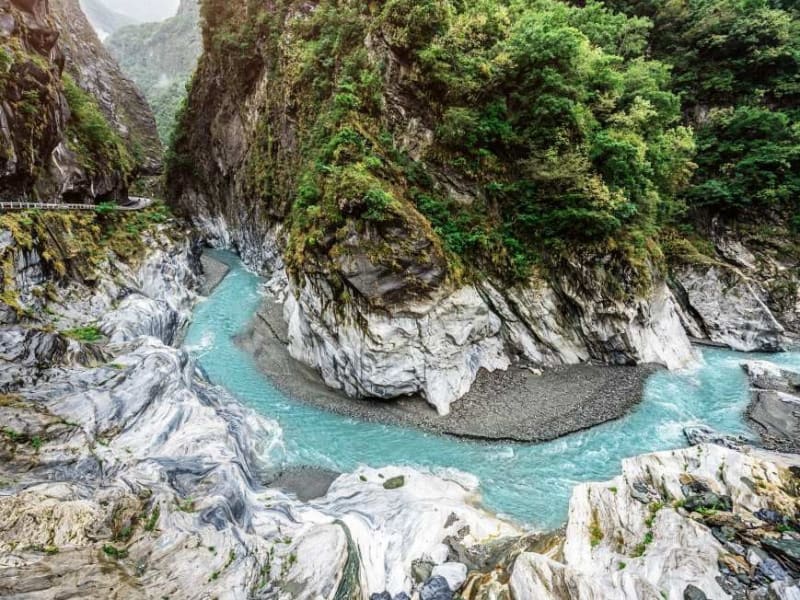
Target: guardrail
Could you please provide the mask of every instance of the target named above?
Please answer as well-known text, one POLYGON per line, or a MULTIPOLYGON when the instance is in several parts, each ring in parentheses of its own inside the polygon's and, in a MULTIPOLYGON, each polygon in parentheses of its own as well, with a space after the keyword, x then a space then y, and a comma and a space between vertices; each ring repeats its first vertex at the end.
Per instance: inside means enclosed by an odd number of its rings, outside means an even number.
MULTIPOLYGON (((20 202, 0 202, 0 211, 39 210, 66 210, 89 211, 96 211, 99 205, 82 204, 62 203, 20 202)), ((135 197, 131 197, 130 200, 135 203, 127 205, 114 205, 117 210, 124 211, 135 211, 144 209, 151 205, 153 200, 149 198, 135 197)))

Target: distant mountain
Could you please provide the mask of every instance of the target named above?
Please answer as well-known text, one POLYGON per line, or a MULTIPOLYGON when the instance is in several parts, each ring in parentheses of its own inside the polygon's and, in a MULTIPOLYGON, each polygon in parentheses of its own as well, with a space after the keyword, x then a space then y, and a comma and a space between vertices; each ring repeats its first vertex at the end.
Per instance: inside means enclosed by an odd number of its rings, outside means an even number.
POLYGON ((106 37, 120 28, 125 26, 134 24, 139 21, 130 16, 113 11, 100 0, 80 0, 80 6, 101 40, 105 40, 106 37))
POLYGON ((193 72, 202 49, 202 44, 199 27, 199 9, 198 0, 181 0, 177 13, 172 17, 158 23, 145 23, 121 28, 106 40, 106 46, 125 72, 145 94, 154 112, 162 141, 166 143, 172 130, 176 113, 186 93, 186 85, 193 72))

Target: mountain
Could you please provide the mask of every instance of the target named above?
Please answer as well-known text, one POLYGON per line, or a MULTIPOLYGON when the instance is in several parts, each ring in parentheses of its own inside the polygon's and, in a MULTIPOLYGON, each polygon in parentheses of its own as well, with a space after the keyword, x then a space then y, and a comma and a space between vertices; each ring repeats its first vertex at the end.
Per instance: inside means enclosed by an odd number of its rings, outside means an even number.
POLYGON ((121 27, 133 24, 137 22, 134 18, 111 10, 99 0, 81 0, 80 5, 101 40, 103 40, 109 35, 121 27))
POLYGON ((518 358, 543 367, 594 360, 614 364, 656 362, 676 368, 692 356, 687 334, 747 350, 781 348, 797 333, 798 256, 789 217, 798 213, 791 166, 798 163, 791 115, 776 118, 774 131, 753 114, 730 122, 731 109, 714 114, 718 148, 686 117, 692 110, 682 80, 711 91, 736 81, 749 60, 773 61, 751 83, 754 97, 770 86, 784 95, 792 90, 796 19, 768 6, 750 22, 746 9, 718 12, 705 1, 685 17, 686 36, 696 36, 684 53, 652 59, 651 22, 645 15, 618 13, 592 2, 580 7, 553 0, 480 2, 274 2, 268 6, 205 0, 202 12, 204 51, 168 161, 169 194, 177 208, 210 238, 235 247, 254 268, 284 278, 290 353, 318 370, 328 384, 357 397, 389 398, 419 393, 442 412, 470 388, 479 369, 502 369, 518 358), (740 165, 739 201, 759 205, 756 232, 752 214, 724 202, 703 206, 692 197, 701 192, 707 201, 719 183, 702 183, 737 155, 736 137, 767 136, 777 134, 740 165), (786 180, 786 194, 771 204, 741 195, 760 182, 756 168, 773 181, 786 180), (766 28, 750 55, 723 36, 722 13, 729 27, 766 28), (716 64, 717 47, 699 58, 691 53, 722 40, 734 64, 716 64), (693 61, 675 81, 668 60, 693 61), (694 24, 703 23, 709 36, 698 36, 694 24))
POLYGON ((14 200, 29 198, 51 201, 89 201, 125 198, 128 185, 141 173, 156 173, 160 168, 161 149, 150 108, 133 84, 123 76, 96 36, 80 8, 77 0, 0 1, 0 16, 12 43, 0 46, 0 88, 4 101, 0 110, 0 198, 14 200))
POLYGON ((122 28, 106 39, 106 46, 125 72, 144 92, 154 112, 162 141, 166 143, 173 128, 175 116, 186 94, 185 90, 202 49, 199 26, 199 9, 197 0, 182 0, 176 15, 161 22, 135 25, 122 28))

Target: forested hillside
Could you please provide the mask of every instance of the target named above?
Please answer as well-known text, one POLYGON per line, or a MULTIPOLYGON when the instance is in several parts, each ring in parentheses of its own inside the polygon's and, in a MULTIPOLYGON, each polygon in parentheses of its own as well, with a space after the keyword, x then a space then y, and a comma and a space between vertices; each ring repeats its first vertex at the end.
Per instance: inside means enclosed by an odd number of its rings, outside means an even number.
MULTIPOLYGON (((615 248, 636 262, 659 253, 656 242, 664 228, 684 223, 702 209, 734 216, 751 206, 784 211, 792 219, 797 211, 799 146, 796 119, 800 38, 795 10, 765 1, 695 0, 684 3, 615 1, 607 7, 593 1, 579 8, 560 1, 451 3, 393 0, 376 9, 357 2, 321 3, 315 13, 290 25, 301 39, 286 58, 292 65, 287 88, 300 99, 304 156, 291 191, 292 256, 301 259, 306 247, 324 239, 335 245, 335 233, 345 221, 337 197, 360 197, 349 213, 372 222, 392 219, 410 203, 430 222, 454 264, 469 256, 468 264, 525 276, 531 268, 576 242, 604 249, 615 248), (402 140, 383 135, 389 120, 399 118, 378 96, 392 65, 373 60, 380 43, 391 49, 410 76, 396 83, 395 91, 430 131, 424 157, 400 150, 402 140), (433 185, 430 172, 446 174, 456 186, 433 185), (374 48, 365 47, 360 40, 371 36, 374 48)), ((206 2, 207 44, 214 53, 242 54, 260 66, 281 51, 273 37, 291 3, 270 13, 252 4, 247 20, 230 17, 234 8, 215 2, 206 2)), ((253 191, 266 200, 277 193, 271 163, 253 166, 253 191)))
POLYGON ((192 74, 201 51, 199 24, 199 9, 197 0, 182 0, 176 15, 163 21, 122 27, 106 40, 106 45, 126 74, 133 79, 146 96, 154 112, 162 141, 166 144, 173 128, 177 111, 186 94, 186 86, 192 74))
MULTIPOLYGON (((476 287, 483 300, 504 324, 483 328, 466 342, 481 359, 448 370, 461 373, 445 396, 462 393, 467 372, 499 365, 482 341, 501 334, 507 347, 542 365, 594 358, 610 362, 652 361, 678 365, 690 354, 674 313, 690 335, 745 349, 783 348, 785 334, 797 331, 798 250, 793 231, 797 213, 798 131, 795 106, 798 81, 798 16, 793 7, 771 6, 766 0, 572 4, 558 0, 487 0, 465 3, 449 0, 334 1, 261 3, 208 0, 202 4, 204 54, 168 159, 170 196, 195 222, 258 261, 275 253, 261 249, 277 225, 281 257, 300 297, 299 318, 326 332, 317 342, 299 336, 295 356, 320 368, 334 383, 364 394, 384 393, 376 365, 357 366, 367 351, 388 369, 394 341, 374 339, 344 366, 331 353, 346 352, 341 331, 355 323, 375 334, 378 321, 476 287), (325 302, 335 302, 341 315, 329 316, 325 302)), ((411 379, 426 382, 432 365, 423 361, 411 379)))

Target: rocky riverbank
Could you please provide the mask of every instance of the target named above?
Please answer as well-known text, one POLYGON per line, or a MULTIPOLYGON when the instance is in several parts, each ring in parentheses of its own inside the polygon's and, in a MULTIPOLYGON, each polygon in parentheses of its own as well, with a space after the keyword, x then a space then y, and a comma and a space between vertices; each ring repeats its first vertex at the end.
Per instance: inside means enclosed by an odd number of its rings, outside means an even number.
POLYGON ((288 330, 278 298, 269 294, 248 329, 236 341, 254 356, 260 368, 278 388, 290 397, 346 416, 374 422, 416 427, 435 433, 490 440, 537 442, 547 441, 621 417, 640 401, 647 378, 660 368, 656 365, 617 367, 585 364, 559 367, 543 371, 524 363, 513 364, 505 371, 481 371, 469 392, 452 406, 449 415, 443 416, 417 396, 388 400, 356 399, 327 386, 318 373, 293 358, 287 348, 288 330))
POLYGON ((281 431, 277 423, 251 412, 203 378, 186 353, 168 345, 177 335, 197 296, 201 281, 191 244, 166 237, 164 231, 144 236, 145 253, 130 265, 112 258, 90 287, 81 281, 62 281, 63 301, 32 302, 45 279, 35 248, 5 247, 16 256, 15 293, 25 304, 24 318, 10 318, 0 329, 0 556, 0 596, 14 598, 79 596, 85 598, 366 598, 375 590, 411 593, 417 586, 410 566, 415 560, 440 565, 455 588, 461 583, 451 577, 467 568, 450 559, 452 547, 478 555, 487 544, 520 537, 522 530, 479 509, 477 480, 457 472, 441 477, 407 468, 361 469, 351 475, 274 473, 279 470, 281 431), (64 323, 65 332, 56 331, 51 323, 64 323), (32 317, 52 320, 47 327, 32 317))
MULTIPOLYGON (((93 290, 75 284, 68 307, 51 304, 43 314, 63 309, 73 331, 98 319, 105 338, 91 343, 20 321, 0 327, 0 422, 0 595, 19 599, 70 596, 114 598, 180 597, 184 598, 353 599, 481 600, 506 597, 525 599, 791 598, 797 593, 797 492, 797 459, 754 449, 710 445, 625 460, 622 475, 609 483, 578 486, 573 496, 566 530, 546 535, 534 534, 481 510, 477 480, 459 472, 433 474, 405 467, 361 468, 354 473, 280 472, 282 433, 278 423, 251 411, 207 381, 184 352, 168 345, 194 302, 201 283, 191 245, 155 236, 142 259, 131 265, 114 262, 93 290)), ((37 281, 28 252, 19 297, 29 298, 24 286, 37 281)))

